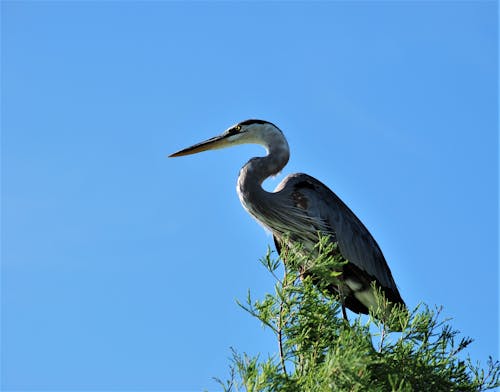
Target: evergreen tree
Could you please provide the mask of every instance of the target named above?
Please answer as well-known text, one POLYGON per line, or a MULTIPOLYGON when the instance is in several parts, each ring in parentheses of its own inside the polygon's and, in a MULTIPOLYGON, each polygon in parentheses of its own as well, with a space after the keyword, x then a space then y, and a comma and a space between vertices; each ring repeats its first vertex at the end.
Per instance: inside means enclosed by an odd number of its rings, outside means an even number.
MULTIPOLYGON (((332 391, 481 391, 500 387, 500 364, 490 357, 485 370, 468 358, 463 360, 465 348, 473 341, 469 338, 459 338, 459 333, 448 324, 448 320, 440 321, 440 309, 432 309, 422 304, 412 311, 390 306, 380 293, 378 306, 366 321, 359 317, 348 322, 341 317, 339 301, 324 293, 318 281, 312 282, 309 274, 303 274, 304 259, 299 249, 294 249, 281 256, 286 260, 283 277, 278 276, 281 263, 278 258, 273 258, 270 250, 261 261, 276 281, 274 294, 268 294, 261 300, 253 300, 249 292, 245 303, 238 304, 275 334, 277 342, 277 353, 266 360, 233 351, 230 368, 230 378, 225 381, 216 379, 225 391, 309 391, 313 392, 332 391)), ((308 268, 314 269, 314 275, 328 274, 329 281, 340 273, 342 262, 331 256, 334 245, 329 244, 327 238, 320 238, 317 246, 318 256, 314 263, 308 263, 308 268)))

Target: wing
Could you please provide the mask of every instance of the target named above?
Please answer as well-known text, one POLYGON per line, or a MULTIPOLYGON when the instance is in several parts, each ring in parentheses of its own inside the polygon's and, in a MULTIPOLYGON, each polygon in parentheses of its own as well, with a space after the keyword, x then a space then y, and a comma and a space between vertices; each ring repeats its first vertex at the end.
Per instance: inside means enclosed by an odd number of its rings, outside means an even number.
MULTIPOLYGON (((371 282, 375 281, 378 286, 383 290, 388 300, 394 303, 404 304, 383 254, 375 240, 364 225, 338 196, 322 183, 309 175, 297 173, 286 177, 278 186, 275 192, 283 192, 286 197, 293 200, 295 207, 301 208, 308 216, 318 222, 317 227, 331 235, 337 243, 341 254, 349 263, 344 267, 343 280, 347 282, 350 288, 354 292, 356 299, 351 298, 353 307, 346 300, 346 306, 357 312, 367 313, 363 305, 360 309, 357 299, 366 307, 366 302, 356 292, 361 293, 369 289, 371 282)), ((280 242, 275 237, 275 243, 280 242)))

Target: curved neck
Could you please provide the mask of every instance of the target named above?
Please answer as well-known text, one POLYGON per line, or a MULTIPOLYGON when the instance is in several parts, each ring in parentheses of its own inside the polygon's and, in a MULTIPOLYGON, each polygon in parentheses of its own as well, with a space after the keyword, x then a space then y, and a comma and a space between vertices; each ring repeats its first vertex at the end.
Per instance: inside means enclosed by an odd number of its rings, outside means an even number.
POLYGON ((240 171, 237 186, 237 191, 241 202, 247 211, 256 217, 260 216, 258 207, 266 202, 270 203, 269 196, 272 194, 262 189, 262 183, 269 177, 278 174, 288 162, 289 158, 289 147, 282 133, 274 135, 274 140, 266 140, 263 144, 268 152, 267 156, 253 158, 246 163, 240 171))

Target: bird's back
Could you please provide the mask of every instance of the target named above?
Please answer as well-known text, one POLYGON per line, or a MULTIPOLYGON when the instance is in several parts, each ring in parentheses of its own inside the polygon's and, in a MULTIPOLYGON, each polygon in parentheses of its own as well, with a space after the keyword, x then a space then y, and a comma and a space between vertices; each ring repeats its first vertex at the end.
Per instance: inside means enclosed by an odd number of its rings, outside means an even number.
MULTIPOLYGON (((330 236, 337 244, 342 256, 349 263, 344 266, 341 278, 346 284, 350 292, 345 299, 345 306, 358 313, 367 313, 369 305, 374 301, 371 286, 373 280, 380 287, 390 302, 404 304, 386 261, 378 244, 364 225, 341 199, 325 185, 316 179, 306 174, 298 173, 287 176, 274 191, 291 202, 295 208, 300 208, 308 217, 310 221, 317 222, 310 230, 318 231, 330 236)), ((277 246, 281 246, 279 242, 280 233, 274 233, 277 246)), ((293 226, 289 234, 293 236, 293 226)))

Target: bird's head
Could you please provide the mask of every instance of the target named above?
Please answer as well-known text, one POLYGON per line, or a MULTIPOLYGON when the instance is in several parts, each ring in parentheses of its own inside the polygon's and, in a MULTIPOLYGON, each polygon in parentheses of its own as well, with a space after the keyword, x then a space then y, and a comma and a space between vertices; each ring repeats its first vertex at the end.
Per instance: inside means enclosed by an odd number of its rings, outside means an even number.
POLYGON ((234 125, 230 127, 220 135, 201 142, 172 154, 168 157, 176 157, 188 155, 210 150, 225 148, 241 144, 261 144, 268 150, 273 146, 282 146, 288 148, 287 142, 279 128, 267 121, 254 119, 250 119, 234 125))

